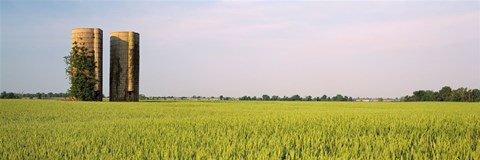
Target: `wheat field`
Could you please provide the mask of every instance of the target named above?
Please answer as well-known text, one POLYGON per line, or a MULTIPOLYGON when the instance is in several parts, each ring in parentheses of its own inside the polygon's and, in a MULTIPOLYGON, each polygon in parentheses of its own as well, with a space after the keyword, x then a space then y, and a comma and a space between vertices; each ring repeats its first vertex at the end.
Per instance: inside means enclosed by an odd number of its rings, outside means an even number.
POLYGON ((480 103, 394 102, 298 102, 244 101, 176 101, 141 102, 74 102, 54 100, 0 100, 0 159, 333 159, 480 159, 480 103))

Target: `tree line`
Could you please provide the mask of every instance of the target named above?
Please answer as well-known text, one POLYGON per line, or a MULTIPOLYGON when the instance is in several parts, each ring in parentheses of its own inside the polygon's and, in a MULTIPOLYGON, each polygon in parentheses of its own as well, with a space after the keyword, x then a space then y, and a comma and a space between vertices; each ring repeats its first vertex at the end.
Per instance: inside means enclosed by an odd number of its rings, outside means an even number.
POLYGON ((248 96, 244 96, 239 98, 239 100, 249 100, 256 101, 254 100, 265 101, 353 101, 353 97, 343 96, 340 94, 338 94, 335 96, 330 97, 326 95, 324 95, 320 97, 313 97, 309 95, 309 96, 302 97, 299 95, 294 95, 290 97, 286 96, 281 97, 276 95, 270 96, 266 94, 265 94, 260 97, 252 96, 254 97, 248 96))
POLYGON ((16 93, 3 91, 3 92, 0 93, 0 99, 20 99, 24 98, 33 99, 42 99, 61 98, 66 98, 68 97, 68 93, 55 93, 51 92, 47 93, 40 92, 36 93, 16 93))
MULTIPOLYGON (((441 101, 464 102, 480 102, 480 89, 470 89, 462 87, 457 89, 453 89, 448 86, 444 86, 439 91, 427 90, 422 90, 414 91, 413 95, 409 95, 401 97, 400 101, 404 101, 408 102, 413 101, 441 101)), ((307 96, 303 97, 299 95, 287 96, 280 97, 275 95, 271 96, 265 94, 259 97, 253 96, 245 96, 239 97, 238 100, 261 101, 354 101, 353 97, 344 96, 340 94, 330 97, 326 95, 318 97, 307 96)), ((40 92, 36 93, 20 93, 8 92, 4 91, 0 93, 0 99, 20 99, 24 98, 33 99, 42 99, 61 98, 65 98, 69 97, 69 93, 55 93, 51 92, 47 93, 40 92)), ((192 96, 191 98, 187 97, 175 97, 171 96, 167 97, 147 97, 142 94, 140 96, 142 100, 149 100, 176 99, 182 100, 193 99, 207 99, 230 100, 234 100, 238 98, 219 96, 220 97, 213 97, 192 96)))
POLYGON ((414 90, 413 95, 408 95, 401 98, 401 101, 442 101, 463 102, 480 102, 480 90, 478 89, 470 89, 462 87, 454 90, 450 87, 448 86, 444 86, 439 91, 425 90, 421 90, 415 91, 414 90))

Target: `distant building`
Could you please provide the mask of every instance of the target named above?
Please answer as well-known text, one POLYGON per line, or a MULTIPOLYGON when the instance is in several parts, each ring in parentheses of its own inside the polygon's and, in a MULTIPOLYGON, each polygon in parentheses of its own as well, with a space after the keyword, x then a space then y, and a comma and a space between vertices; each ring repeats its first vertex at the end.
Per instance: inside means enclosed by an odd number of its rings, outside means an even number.
POLYGON ((82 46, 88 49, 88 51, 92 51, 93 50, 95 65, 96 65, 95 72, 95 78, 97 82, 94 87, 95 96, 95 100, 102 101, 103 95, 103 86, 102 88, 103 80, 103 69, 102 71, 103 65, 103 60, 102 62, 103 54, 103 32, 101 29, 97 28, 76 28, 72 29, 72 47, 75 41, 80 48, 82 46))
POLYGON ((110 101, 139 101, 139 38, 139 34, 135 32, 111 32, 110 35, 110 101))

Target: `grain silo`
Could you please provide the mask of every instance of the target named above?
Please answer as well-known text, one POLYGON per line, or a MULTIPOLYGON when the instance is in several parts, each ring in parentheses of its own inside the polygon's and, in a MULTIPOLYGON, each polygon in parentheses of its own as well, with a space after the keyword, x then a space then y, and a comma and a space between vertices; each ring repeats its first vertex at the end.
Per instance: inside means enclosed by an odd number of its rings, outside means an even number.
POLYGON ((138 101, 139 99, 139 34, 135 32, 111 32, 110 35, 110 101, 138 101))
POLYGON ((103 69, 102 71, 103 65, 103 60, 102 62, 103 54, 103 32, 101 29, 97 28, 75 28, 73 29, 72 30, 72 46, 75 41, 76 42, 78 46, 83 46, 89 50, 87 51, 94 51, 94 60, 96 65, 95 72, 95 78, 97 82, 94 87, 95 97, 96 100, 101 101, 103 97, 103 89, 102 85, 103 81, 103 75, 102 77, 103 69))

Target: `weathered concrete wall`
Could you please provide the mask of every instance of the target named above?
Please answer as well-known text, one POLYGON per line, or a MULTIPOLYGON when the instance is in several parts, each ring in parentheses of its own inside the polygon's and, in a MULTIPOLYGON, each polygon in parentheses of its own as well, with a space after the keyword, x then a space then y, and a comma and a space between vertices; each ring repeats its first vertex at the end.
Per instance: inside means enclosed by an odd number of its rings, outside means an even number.
POLYGON ((139 34, 135 32, 111 32, 110 35, 110 101, 138 101, 139 99, 139 34))
POLYGON ((103 32, 101 29, 97 28, 75 28, 73 29, 72 30, 72 47, 74 42, 77 42, 77 45, 86 47, 89 51, 93 50, 94 52, 94 57, 96 66, 97 66, 95 70, 95 77, 97 81, 96 85, 94 87, 95 94, 97 100, 101 101, 103 97, 103 85, 102 87, 103 81, 103 60, 102 62, 103 54, 103 32))

